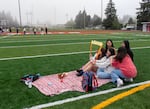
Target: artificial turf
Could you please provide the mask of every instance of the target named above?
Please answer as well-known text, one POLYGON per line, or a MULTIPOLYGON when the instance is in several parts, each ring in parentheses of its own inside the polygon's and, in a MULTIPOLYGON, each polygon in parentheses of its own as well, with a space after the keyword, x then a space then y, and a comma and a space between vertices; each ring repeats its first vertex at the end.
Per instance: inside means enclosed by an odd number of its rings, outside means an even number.
MULTIPOLYGON (((57 73, 70 71, 75 70, 79 68, 87 62, 89 54, 85 53, 79 54, 59 56, 54 56, 34 58, 24 59, 4 60, 0 60, 0 91, 0 109, 20 109, 44 103, 51 102, 67 98, 82 95, 86 93, 72 92, 66 92, 62 94, 56 96, 50 97, 42 95, 37 89, 33 87, 30 89, 22 83, 21 84, 20 79, 23 75, 27 74, 40 73, 42 76, 57 73)), ((139 47, 146 47, 150 46, 150 35, 145 35, 141 33, 125 33, 121 34, 89 35, 62 35, 30 36, 13 36, 1 39, 0 40, 0 47, 5 47, 0 49, 0 58, 8 57, 11 58, 19 56, 19 57, 23 56, 53 54, 76 52, 87 51, 89 50, 89 46, 90 40, 94 39, 105 42, 106 39, 111 38, 114 42, 115 47, 118 48, 120 45, 122 40, 129 39, 132 48, 139 47), (80 42, 87 42, 83 44, 73 44, 67 45, 69 43, 77 43, 80 42), (44 44, 60 44, 55 46, 54 45, 40 46, 44 44), (38 46, 28 47, 27 45, 40 45, 38 46), (13 48, 7 46, 17 46, 13 48), (64 42, 66 45, 60 45, 64 42), (25 47, 18 47, 20 46, 27 46, 25 47)), ((134 81, 134 83, 139 82, 145 81, 150 79, 150 61, 149 63, 150 58, 149 56, 150 52, 149 48, 141 49, 133 49, 134 55, 134 61, 136 66, 138 70, 138 75, 134 81)), ((101 98, 99 102, 95 97, 91 98, 84 100, 87 102, 79 101, 75 102, 62 105, 63 106, 54 107, 52 108, 63 109, 73 109, 78 108, 83 109, 87 109, 95 104, 116 94, 116 92, 114 93, 98 97, 96 98, 101 98), (81 106, 84 103, 88 104, 85 107, 81 106)), ((109 89, 114 86, 110 83, 101 87, 97 91, 109 89)), ((117 104, 115 108, 121 109, 121 105, 117 104)), ((146 96, 150 96, 148 92, 146 92, 146 96)), ((150 97, 144 98, 148 101, 150 97)), ((147 105, 145 102, 142 108, 147 105)), ((136 101, 136 99, 134 103, 143 101, 136 101)), ((140 95, 137 95, 137 99, 138 97, 140 95)), ((131 108, 125 107, 129 109, 131 108)))

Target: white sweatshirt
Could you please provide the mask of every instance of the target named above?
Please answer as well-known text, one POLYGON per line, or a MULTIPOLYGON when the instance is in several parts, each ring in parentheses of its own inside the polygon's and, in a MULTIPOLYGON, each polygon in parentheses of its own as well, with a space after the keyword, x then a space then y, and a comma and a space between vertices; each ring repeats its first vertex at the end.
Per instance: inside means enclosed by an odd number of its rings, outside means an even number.
POLYGON ((99 60, 96 60, 96 64, 95 65, 99 68, 105 69, 104 70, 104 72, 111 73, 114 69, 115 68, 111 66, 110 58, 107 58, 106 56, 101 59, 99 60))

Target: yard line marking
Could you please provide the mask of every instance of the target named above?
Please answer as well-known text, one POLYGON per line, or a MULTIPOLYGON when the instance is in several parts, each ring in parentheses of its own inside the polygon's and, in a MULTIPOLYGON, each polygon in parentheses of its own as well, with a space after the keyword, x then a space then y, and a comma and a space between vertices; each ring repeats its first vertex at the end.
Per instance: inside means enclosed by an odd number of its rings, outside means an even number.
POLYGON ((5 58, 0 58, 0 61, 7 60, 11 60, 22 59, 35 58, 45 57, 58 56, 62 56, 69 55, 80 54, 89 53, 89 51, 84 51, 82 52, 76 52, 66 53, 52 54, 41 55, 27 56, 19 57, 5 58))
POLYGON ((131 89, 122 93, 116 95, 110 98, 105 100, 106 101, 103 101, 97 105, 91 108, 94 109, 102 109, 111 104, 117 101, 126 97, 135 93, 139 91, 141 91, 149 87, 150 87, 150 83, 146 83, 148 84, 141 85, 137 87, 131 89))
MULTIPOLYGON (((64 53, 52 54, 40 55, 26 56, 19 57, 5 58, 0 58, 0 61, 10 60, 23 59, 35 58, 46 57, 59 56, 73 55, 78 54, 83 54, 91 52, 89 51, 85 51, 81 52, 76 52, 64 53)), ((149 49, 150 47, 150 46, 145 46, 147 47, 136 47, 131 49, 149 49)), ((91 51, 94 52, 96 51, 91 51)))
POLYGON ((9 37, 11 36, 1 36, 0 39, 3 39, 9 37))
MULTIPOLYGON (((87 42, 82 42, 68 43, 59 43, 51 44, 47 44, 33 45, 29 45, 15 46, 1 46, 0 48, 20 48, 29 47, 33 47, 46 46, 53 46, 66 45, 73 45, 77 44, 75 45, 82 44, 86 44, 91 43, 89 41, 87 42)), ((131 42, 136 42, 140 41, 144 42, 144 41, 148 42, 146 41, 150 41, 150 40, 147 40, 140 39, 136 40, 128 40, 131 42)), ((119 41, 112 41, 115 42, 123 42, 121 41, 117 40, 119 41)), ((102 42, 104 42, 103 40, 102 42)))
POLYGON ((135 50, 138 49, 149 49, 150 47, 150 46, 145 46, 147 47, 138 47, 130 48, 135 50))
MULTIPOLYGON (((80 40, 91 39, 95 40, 93 39, 102 39, 115 38, 122 39, 120 38, 125 38, 132 39, 136 37, 128 37, 122 36, 124 37, 116 36, 110 35, 112 36, 102 37, 104 36, 94 37, 90 37, 82 38, 78 38, 66 39, 68 38, 62 39, 54 39, 44 40, 46 39, 42 40, 34 40, 36 39, 31 40, 17 41, 18 40, 14 41, 12 41, 2 40, 6 42, 0 42, 1 43, 7 43, 20 42, 36 42, 49 41, 58 41, 67 40, 65 41, 70 40, 80 40)), ((143 38, 142 36, 141 38, 143 38)), ((27 36, 26 35, 26 37, 27 37, 27 36)))
POLYGON ((150 37, 150 35, 148 34, 142 35, 144 34, 136 34, 136 36, 148 37, 150 37))
MULTIPOLYGON (((35 40, 33 39, 33 40, 25 40, 25 41, 5 41, 5 42, 0 42, 0 43, 12 43, 12 42, 42 42, 42 41, 63 41, 63 40, 66 40, 67 41, 67 40, 85 40, 85 39, 107 39, 111 37, 107 37, 107 38, 104 37, 102 38, 102 37, 97 37, 95 38, 95 37, 89 37, 89 38, 87 37, 87 38, 72 38, 72 39, 49 39, 49 40, 35 40)), ((113 38, 115 38, 115 36, 113 38)), ((119 38, 117 37, 117 38, 119 38)), ((112 37, 112 36, 111 36, 112 37)))
MULTIPOLYGON (((129 39, 129 38, 136 38, 132 36, 131 37, 125 37, 125 36, 116 36, 116 35, 112 35, 110 36, 109 34, 107 38, 104 37, 102 38, 101 36, 100 37, 96 37, 97 38, 89 37, 89 38, 80 38, 80 39, 77 38, 72 38, 71 40, 80 40, 81 39, 81 40, 85 40, 85 39, 108 39, 108 38, 128 38, 129 39)), ((49 40, 34 40, 34 39, 33 40, 26 40, 26 41, 7 41, 5 40, 5 42, 0 42, 0 43, 12 43, 12 42, 36 42, 36 41, 58 41, 58 40, 67 40, 67 39, 49 39, 49 40)), ((144 36, 142 35, 140 36, 140 34, 136 34, 136 35, 134 34, 135 36, 138 36, 139 35, 139 37, 138 38, 140 37, 143 38, 143 37, 147 38, 147 37, 150 37, 150 35, 145 35, 144 36)), ((4 36, 4 37, 10 37, 10 36, 4 36)), ((30 36, 25 36, 25 37, 30 37, 30 36)), ((12 37, 16 37, 16 36, 12 36, 12 37)), ((38 38, 41 37, 40 35, 38 38)), ((92 34, 93 35, 93 34, 92 34)), ((18 36, 17 36, 18 37, 18 36)), ((20 36, 19 37, 20 37, 20 36)), ((43 36, 42 37, 43 37, 43 36)))
POLYGON ((137 83, 125 86, 119 88, 115 88, 107 90, 97 92, 83 95, 77 97, 69 98, 62 100, 57 101, 48 103, 35 106, 34 106, 30 108, 25 108, 28 109, 39 109, 53 106, 60 105, 66 103, 75 101, 87 98, 92 97, 99 95, 106 94, 113 92, 122 90, 134 87, 145 84, 149 84, 150 82, 150 81, 145 81, 143 82, 137 83))
POLYGON ((75 45, 82 44, 88 44, 90 42, 79 42, 75 43, 64 43, 52 44, 48 44, 34 45, 30 45, 16 46, 4 46, 0 47, 1 48, 16 48, 29 47, 33 47, 46 46, 51 46, 64 45, 73 45, 77 44, 75 45))

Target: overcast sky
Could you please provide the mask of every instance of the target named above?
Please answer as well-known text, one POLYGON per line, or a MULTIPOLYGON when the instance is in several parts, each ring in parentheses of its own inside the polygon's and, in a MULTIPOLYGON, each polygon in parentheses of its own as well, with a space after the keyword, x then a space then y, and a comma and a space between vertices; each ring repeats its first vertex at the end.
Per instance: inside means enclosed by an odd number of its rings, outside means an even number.
MULTIPOLYGON (((21 7, 22 19, 23 24, 27 23, 28 22, 37 23, 41 24, 46 22, 50 22, 52 24, 62 24, 71 19, 75 19, 75 17, 81 9, 83 11, 85 7, 86 13, 92 16, 95 14, 101 16, 101 0, 20 0, 21 7), (32 16, 31 14, 32 12, 32 16)), ((117 10, 117 14, 120 18, 126 15, 136 16, 136 12, 137 12, 136 8, 140 7, 139 2, 141 2, 141 0, 113 0, 114 4, 115 2, 115 7, 117 10)), ((4 10, 6 12, 10 12, 12 16, 16 17, 19 21, 18 1, 19 0, 0 0, 0 11, 4 10)), ((106 8, 107 4, 109 0, 103 0, 103 15, 106 8)))

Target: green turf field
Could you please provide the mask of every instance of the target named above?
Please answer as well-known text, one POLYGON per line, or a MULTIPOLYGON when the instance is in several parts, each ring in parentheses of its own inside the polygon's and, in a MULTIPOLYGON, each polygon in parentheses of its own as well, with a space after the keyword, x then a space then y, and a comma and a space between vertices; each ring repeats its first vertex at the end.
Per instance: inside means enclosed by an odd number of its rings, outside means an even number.
MULTIPOLYGON (((87 93, 72 92, 68 92, 52 97, 48 97, 43 95, 34 87, 30 89, 19 81, 20 77, 26 74, 40 73, 42 76, 61 72, 65 72, 77 69, 79 68, 88 61, 88 56, 89 56, 88 52, 84 53, 75 53, 79 52, 89 51, 89 45, 91 40, 96 40, 101 41, 105 43, 106 39, 112 39, 116 49, 120 46, 122 40, 127 39, 129 40, 134 53, 134 58, 138 71, 138 75, 136 79, 135 79, 133 83, 142 82, 150 79, 150 61, 149 63, 150 57, 149 58, 150 50, 150 34, 136 33, 114 33, 112 34, 86 35, 45 35, 47 36, 42 35, 32 36, 34 35, 28 36, 12 36, 0 39, 0 89, 0 109, 20 109, 29 107, 41 104, 56 101, 85 94, 87 93), (65 53, 74 53, 74 54, 61 55, 65 53), (51 55, 53 54, 58 54, 55 56, 51 55), (17 56, 21 59, 16 59, 17 56), (32 55, 34 57, 28 57, 32 55)), ((136 109, 148 109, 150 106, 147 101, 149 101, 150 94, 148 93, 149 89, 143 91, 126 98, 109 106, 108 109, 120 109, 124 108, 133 109, 133 105, 140 102, 143 105, 137 105, 136 109)), ((119 91, 114 93, 93 97, 87 99, 65 104, 60 106, 54 106, 53 109, 78 109, 76 108, 84 109, 88 109, 102 101, 118 93, 123 91, 119 91), (80 106, 84 103, 89 105, 82 107, 80 106)), ((96 91, 109 89, 113 88, 112 82, 108 84, 101 87, 96 91)), ((94 50, 97 48, 95 46, 94 50)), ((50 109, 53 107, 48 107, 50 109)))

